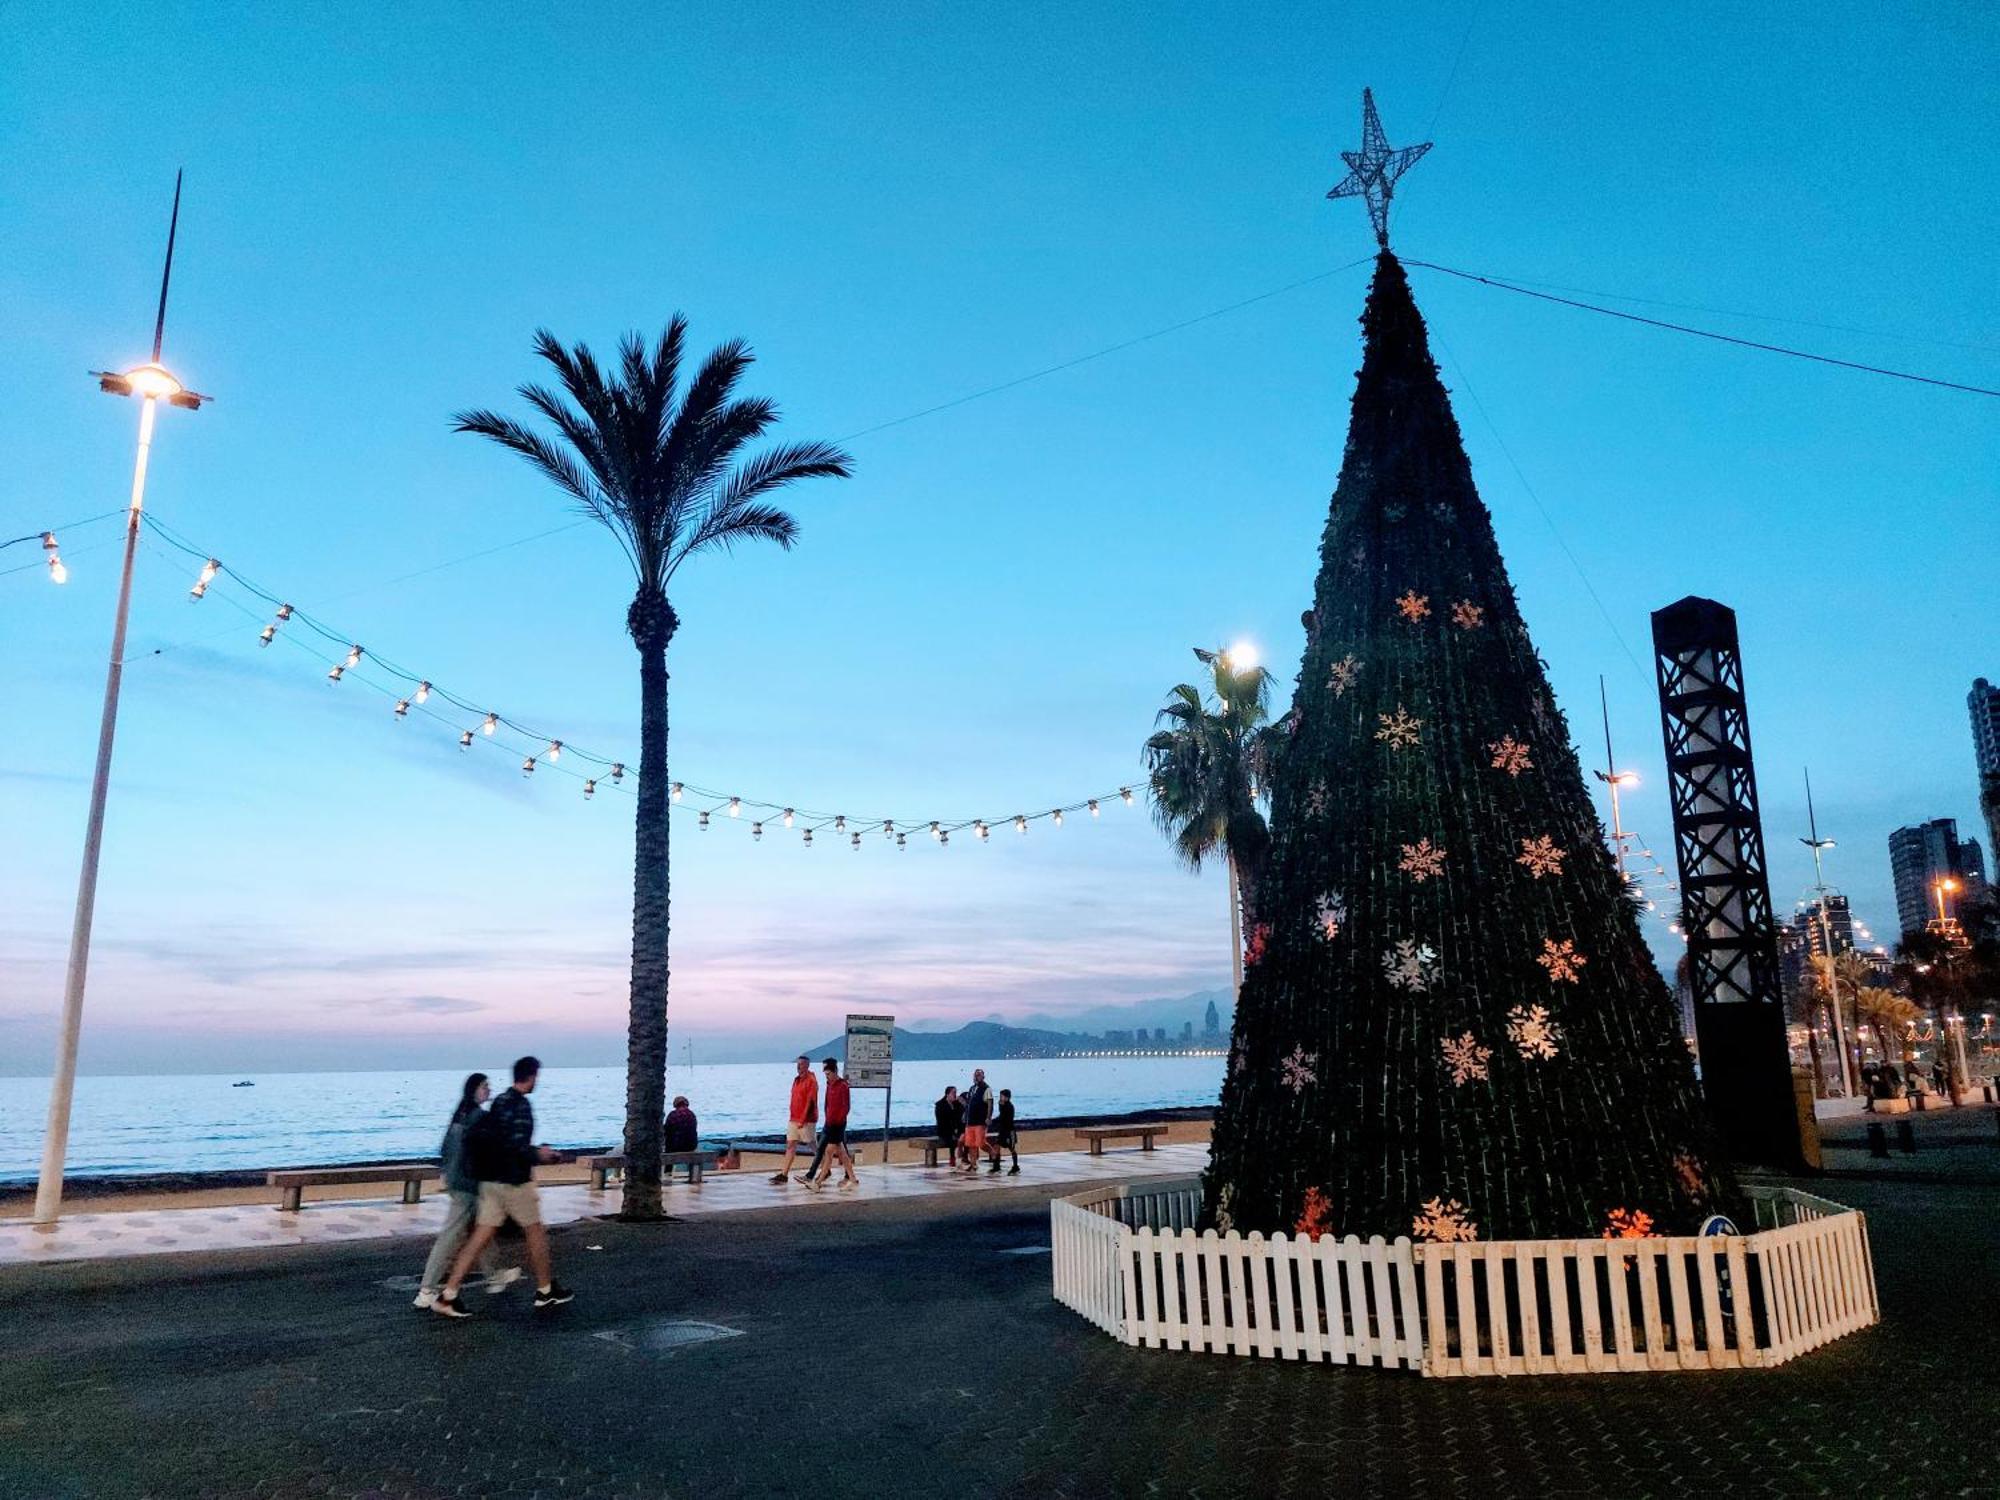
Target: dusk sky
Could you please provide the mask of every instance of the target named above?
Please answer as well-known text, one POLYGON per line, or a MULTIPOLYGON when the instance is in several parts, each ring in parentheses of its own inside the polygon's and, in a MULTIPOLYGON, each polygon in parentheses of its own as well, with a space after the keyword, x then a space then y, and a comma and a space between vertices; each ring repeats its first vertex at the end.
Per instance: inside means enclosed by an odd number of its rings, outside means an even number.
MULTIPOLYGON (((213 406, 160 414, 147 509, 249 578, 467 699, 636 765, 638 690, 626 563, 608 535, 573 516, 524 464, 448 426, 458 408, 522 409, 536 326, 600 347, 684 311, 697 348, 745 336, 789 437, 845 440, 856 476, 791 491, 802 545, 699 558, 678 580, 672 774, 723 793, 904 823, 1033 812, 1144 781, 1138 748, 1194 645, 1256 640, 1286 702, 1345 428, 1372 237, 1359 204, 1326 202, 1372 85, 1392 144, 1437 143, 1399 187, 1393 239, 1404 256, 1566 289, 1640 313, 1975 385, 2000 386, 1993 15, 1983 7, 1618 10, 1440 4, 1409 7, 1018 8, 592 7, 564 16, 429 6, 348 18, 269 7, 17 9, 0 39, 1 541, 56 525, 71 583, 51 588, 33 544, 0 555, 0 1072, 45 1073, 52 1053, 116 585, 118 520, 129 486, 138 407, 100 394, 85 373, 146 358, 175 168, 188 172, 164 360, 213 406), (1255 303, 951 409, 901 418, 1270 292, 1255 303)), ((1625 816, 1664 858, 1671 849, 1647 613, 1692 592, 1739 611, 1776 907, 1788 913, 1811 880, 1800 769, 1810 763, 1832 878, 1893 942, 1888 831, 1935 816, 1982 840, 1964 695, 1975 675, 1996 678, 1997 402, 1625 324, 1411 270, 1524 611, 1590 765, 1602 764, 1596 680, 1606 678, 1619 761, 1642 774, 1625 816)), ((81 1060, 85 1072, 436 1065, 530 1049, 571 1065, 621 1056, 629 953, 632 803, 482 743, 460 752, 460 720, 396 719, 368 664, 334 687, 297 630, 260 650, 266 606, 227 583, 190 603, 197 563, 153 541, 140 554, 81 1060)), ((1113 801, 1060 829, 863 847, 676 814, 672 1048, 818 1040, 854 1008, 926 1024, 1040 1016, 1227 985, 1230 945, 1221 873, 1177 870, 1143 810, 1113 801)))

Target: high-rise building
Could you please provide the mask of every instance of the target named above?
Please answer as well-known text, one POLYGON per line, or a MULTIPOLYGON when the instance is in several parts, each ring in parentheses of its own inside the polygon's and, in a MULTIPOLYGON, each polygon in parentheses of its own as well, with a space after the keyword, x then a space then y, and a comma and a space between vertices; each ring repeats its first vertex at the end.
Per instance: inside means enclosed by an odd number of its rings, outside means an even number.
POLYGON ((1961 883, 1956 899, 1963 900, 1977 894, 1986 883, 1982 852, 1976 840, 1959 840, 1955 819, 1944 818, 1894 830, 1888 840, 1900 927, 1904 934, 1920 932, 1936 913, 1934 887, 1938 881, 1952 877, 1961 883))
POLYGON ((1204 1020, 1204 1035, 1212 1038, 1219 1035, 1219 1015, 1216 1003, 1212 1000, 1207 1003, 1204 1020))
POLYGON ((2000 688, 1979 677, 1967 696, 1979 783, 1980 804, 1988 833, 1988 847, 1996 850, 1996 858, 2000 858, 2000 688))
POLYGON ((1824 921, 1822 921, 1822 901, 1814 900, 1803 906, 1793 922, 1800 934, 1804 953, 1809 958, 1819 958, 1853 951, 1856 947, 1854 923, 1848 897, 1835 891, 1824 896, 1824 921))

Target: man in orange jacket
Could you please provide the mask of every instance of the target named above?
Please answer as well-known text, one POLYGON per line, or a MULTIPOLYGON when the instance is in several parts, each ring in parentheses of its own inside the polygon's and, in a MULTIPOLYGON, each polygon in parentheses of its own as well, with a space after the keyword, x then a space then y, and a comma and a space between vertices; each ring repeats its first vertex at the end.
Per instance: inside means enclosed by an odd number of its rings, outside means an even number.
POLYGON ((818 1111, 818 1088, 808 1056, 800 1055, 796 1060, 796 1074, 791 1086, 785 1152, 780 1170, 770 1179, 775 1184, 788 1184, 796 1153, 802 1145, 809 1153, 814 1149, 818 1111))

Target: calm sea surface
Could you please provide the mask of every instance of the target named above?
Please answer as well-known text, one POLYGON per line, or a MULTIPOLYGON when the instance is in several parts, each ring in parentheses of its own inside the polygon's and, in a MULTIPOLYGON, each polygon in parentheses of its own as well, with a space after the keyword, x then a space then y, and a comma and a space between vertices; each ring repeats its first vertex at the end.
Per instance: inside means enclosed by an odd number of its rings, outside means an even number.
MULTIPOLYGON (((411 1071, 152 1077, 79 1077, 69 1142, 69 1172, 79 1176, 236 1169, 433 1155, 464 1076, 457 1072, 411 1071)), ((1023 1126, 1050 1117, 1121 1113, 1168 1107, 1212 1105, 1219 1098, 1223 1057, 1114 1058, 898 1063, 891 1124, 929 1125, 933 1103, 947 1083, 968 1084, 973 1066, 984 1066, 993 1088, 1011 1087, 1023 1126)), ((709 1064, 670 1070, 667 1093, 689 1095, 704 1137, 782 1133, 791 1064, 709 1064)), ((534 1099, 540 1137, 558 1146, 613 1145, 622 1136, 624 1069, 551 1069, 543 1074, 534 1099)), ((0 1078, 0 1182, 32 1179, 38 1168, 48 1095, 47 1079, 0 1078)), ((856 1091, 852 1125, 861 1134, 882 1122, 882 1092, 856 1091)))

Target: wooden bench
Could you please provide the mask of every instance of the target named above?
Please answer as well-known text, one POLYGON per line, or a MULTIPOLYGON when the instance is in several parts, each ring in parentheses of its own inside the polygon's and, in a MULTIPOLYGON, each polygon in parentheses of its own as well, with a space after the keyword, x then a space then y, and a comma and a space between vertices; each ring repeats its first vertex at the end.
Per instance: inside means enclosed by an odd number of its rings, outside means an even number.
POLYGON ((272 1170, 267 1173, 267 1185, 280 1189, 279 1211, 293 1212, 300 1211, 303 1188, 310 1186, 381 1182, 402 1182, 402 1201, 407 1204, 419 1203, 423 1181, 439 1177, 439 1167, 429 1162, 362 1167, 284 1170, 272 1170))
POLYGON ((1162 1123, 1145 1123, 1125 1126, 1080 1127, 1075 1130, 1076 1137, 1090 1141, 1089 1155, 1102 1156, 1103 1144, 1106 1140, 1140 1138, 1142 1151, 1153 1152, 1155 1138, 1167 1134, 1169 1126, 1162 1123))
POLYGON ((923 1155, 925 1168, 936 1168, 939 1164, 938 1160, 940 1153, 951 1153, 955 1151, 954 1144, 931 1137, 911 1140, 907 1143, 923 1155))
MULTIPOLYGON (((690 1185, 700 1185, 706 1169, 716 1166, 719 1156, 718 1152, 697 1150, 692 1152, 673 1152, 662 1155, 664 1175, 670 1182, 675 1167, 685 1167, 690 1185)), ((593 1191, 606 1190, 609 1177, 614 1172, 623 1176, 626 1160, 624 1153, 601 1153, 578 1158, 578 1164, 584 1166, 590 1173, 590 1186, 593 1191)))

